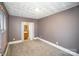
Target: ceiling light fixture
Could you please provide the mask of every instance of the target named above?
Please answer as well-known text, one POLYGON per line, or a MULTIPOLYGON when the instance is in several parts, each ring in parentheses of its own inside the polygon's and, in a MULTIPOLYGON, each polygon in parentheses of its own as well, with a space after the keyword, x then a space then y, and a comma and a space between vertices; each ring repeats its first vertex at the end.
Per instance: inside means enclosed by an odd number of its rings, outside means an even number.
POLYGON ((35 8, 35 11, 38 12, 40 11, 39 8, 35 8))

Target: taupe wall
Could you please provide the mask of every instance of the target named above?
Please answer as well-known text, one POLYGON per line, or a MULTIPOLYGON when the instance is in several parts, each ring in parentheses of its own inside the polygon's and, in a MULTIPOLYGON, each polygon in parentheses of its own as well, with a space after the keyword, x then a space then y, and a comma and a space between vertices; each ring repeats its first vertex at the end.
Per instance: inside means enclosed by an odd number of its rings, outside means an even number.
POLYGON ((78 32, 79 34, 79 6, 76 7, 74 7, 72 8, 59 13, 46 17, 39 20, 38 21, 38 36, 46 40, 50 41, 54 43, 58 42, 59 44, 60 45, 66 48, 72 49, 76 49, 79 48, 78 44, 79 46, 79 40, 78 36, 79 38, 78 32))
POLYGON ((2 4, 4 3, 0 3, 0 4, 3 8, 4 9, 0 9, 4 14, 6 19, 6 31, 1 34, 0 33, 1 37, 0 39, 1 41, 1 47, 0 52, 3 54, 7 46, 8 40, 9 39, 8 36, 8 27, 9 29, 8 24, 8 13, 4 5, 2 4))
POLYGON ((33 19, 25 18, 15 16, 11 16, 10 14, 9 19, 9 24, 7 20, 7 26, 8 24, 9 25, 9 36, 9 41, 12 41, 14 37, 16 40, 21 40, 21 23, 22 21, 29 22, 34 22, 35 24, 35 34, 36 38, 37 36, 49 41, 53 42, 54 43, 58 42, 59 44, 60 45, 66 48, 73 49, 79 49, 78 42, 79 44, 79 34, 78 36, 79 32, 79 29, 78 31, 79 27, 78 25, 79 19, 79 6, 75 7, 72 8, 59 13, 46 17, 39 20, 38 21, 33 19))
POLYGON ((27 18, 20 17, 14 16, 9 16, 9 41, 12 41, 14 37, 16 40, 21 40, 21 22, 24 22, 22 21, 27 22, 33 22, 35 25, 35 36, 37 36, 37 20, 35 20, 27 18))
POLYGON ((75 7, 72 8, 59 13, 46 17, 39 20, 38 21, 33 19, 25 18, 14 16, 9 16, 9 41, 12 41, 14 37, 16 40, 21 40, 21 23, 22 21, 29 22, 34 22, 35 24, 35 36, 37 36, 49 41, 53 42, 54 43, 58 42, 59 44, 60 45, 66 48, 73 49, 78 49, 79 47, 78 45, 79 41, 79 36, 78 38, 79 30, 78 32, 79 26, 78 27, 79 18, 79 6, 75 7))

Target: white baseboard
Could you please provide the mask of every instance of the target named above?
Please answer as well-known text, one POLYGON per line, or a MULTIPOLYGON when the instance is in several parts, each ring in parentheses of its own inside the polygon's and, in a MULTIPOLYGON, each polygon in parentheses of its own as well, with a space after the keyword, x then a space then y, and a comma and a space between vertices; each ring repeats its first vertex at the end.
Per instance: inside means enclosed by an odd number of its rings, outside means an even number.
MULTIPOLYGON (((9 42, 9 44, 14 44, 23 42, 25 40, 19 40, 15 41, 9 42)), ((34 37, 33 39, 38 39, 38 37, 34 37)))
POLYGON ((8 44, 4 54, 3 56, 6 56, 7 53, 9 48, 9 44, 8 44))
MULTIPOLYGON (((7 52, 8 52, 9 44, 8 44, 5 51, 3 56, 6 56, 7 52)), ((1 56, 2 56, 1 52, 0 55, 1 56)))
POLYGON ((71 51, 72 50, 70 50, 58 45, 48 41, 38 37, 35 38, 38 39, 46 43, 59 49, 65 52, 74 56, 79 56, 79 54, 76 53, 71 51))
MULTIPOLYGON (((50 42, 41 38, 37 37, 36 37, 33 39, 38 39, 46 43, 59 49, 65 52, 74 56, 79 56, 79 54, 76 53, 71 51, 72 50, 69 50, 63 47, 50 42)), ((6 55, 10 44, 14 44, 24 42, 22 40, 18 40, 18 41, 9 42, 5 52, 4 55, 5 57, 6 55)), ((0 53, 0 55, 1 55, 1 54, 0 53)))
POLYGON ((35 37, 33 38, 34 40, 39 39, 39 37, 35 37))
POLYGON ((8 43, 10 44, 14 44, 23 42, 23 40, 17 40, 19 41, 14 41, 8 43))
POLYGON ((10 44, 14 44, 24 42, 21 40, 17 40, 19 41, 13 41, 8 43, 6 50, 4 54, 5 57, 8 51, 9 46, 10 44))

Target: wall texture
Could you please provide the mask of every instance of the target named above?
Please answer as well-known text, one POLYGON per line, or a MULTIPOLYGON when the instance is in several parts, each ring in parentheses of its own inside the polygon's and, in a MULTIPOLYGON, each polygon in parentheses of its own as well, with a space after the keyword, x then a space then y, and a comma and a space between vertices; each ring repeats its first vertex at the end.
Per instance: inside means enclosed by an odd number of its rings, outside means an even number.
POLYGON ((8 13, 4 5, 2 4, 4 3, 0 3, 0 9, 3 13, 5 15, 6 23, 6 31, 5 31, 2 33, 0 33, 1 37, 0 38, 1 41, 0 46, 1 44, 0 52, 3 54, 7 46, 8 40, 9 39, 8 36, 8 27, 9 29, 8 24, 8 13), (3 9, 1 9, 2 6, 3 9))
POLYGON ((9 16, 9 41, 13 41, 13 37, 14 38, 17 40, 21 40, 21 22, 33 22, 35 25, 35 36, 37 36, 37 20, 33 20, 33 19, 26 18, 15 16, 9 16))
POLYGON ((66 10, 62 12, 60 12, 56 14, 43 18, 39 20, 38 21, 38 36, 46 40, 50 41, 54 43, 58 42, 59 45, 69 49, 78 49, 79 47, 79 34, 78 36, 79 30, 79 6, 75 6, 77 7, 74 7, 70 9, 66 10))

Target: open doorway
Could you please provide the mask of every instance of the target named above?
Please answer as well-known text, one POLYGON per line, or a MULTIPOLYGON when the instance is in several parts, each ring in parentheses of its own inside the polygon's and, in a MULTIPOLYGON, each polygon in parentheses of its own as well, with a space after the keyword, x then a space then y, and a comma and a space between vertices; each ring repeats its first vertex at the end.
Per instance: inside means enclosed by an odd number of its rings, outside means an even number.
POLYGON ((29 40, 29 24, 24 24, 24 40, 29 40))
POLYGON ((24 41, 33 40, 34 36, 34 23, 30 22, 22 22, 22 40, 24 41))

